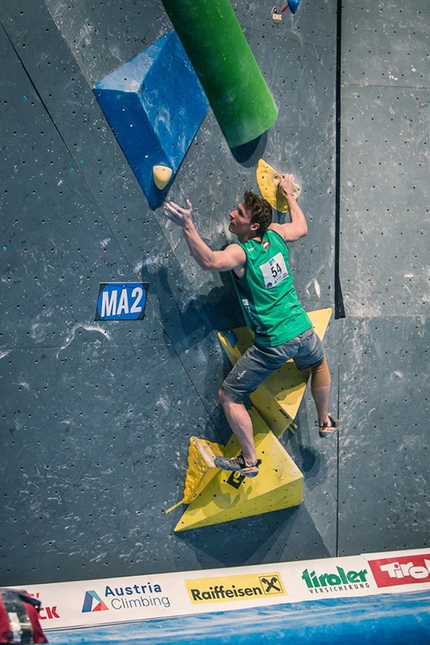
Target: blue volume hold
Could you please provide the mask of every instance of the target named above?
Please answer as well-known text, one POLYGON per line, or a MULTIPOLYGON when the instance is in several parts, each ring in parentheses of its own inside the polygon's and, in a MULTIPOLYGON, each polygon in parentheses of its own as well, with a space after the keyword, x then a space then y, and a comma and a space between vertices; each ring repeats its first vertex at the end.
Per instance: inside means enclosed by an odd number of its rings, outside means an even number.
POLYGON ((172 181, 184 157, 208 110, 209 104, 199 80, 176 33, 171 31, 143 51, 95 84, 94 93, 146 197, 151 208, 156 209, 163 201, 171 182, 161 191, 154 183, 152 170, 154 165, 163 165, 172 169, 172 181))
POLYGON ((300 4, 300 1, 302 0, 288 0, 288 5, 290 10, 292 14, 295 14, 300 4))

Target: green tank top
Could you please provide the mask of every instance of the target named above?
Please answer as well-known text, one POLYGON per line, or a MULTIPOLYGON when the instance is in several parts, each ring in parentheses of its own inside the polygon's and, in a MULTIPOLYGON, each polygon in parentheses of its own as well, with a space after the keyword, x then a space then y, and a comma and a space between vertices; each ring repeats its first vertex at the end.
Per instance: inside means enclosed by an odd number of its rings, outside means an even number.
POLYGON ((312 327, 312 323, 298 299, 288 261, 289 251, 285 242, 279 234, 269 228, 263 235, 261 240, 249 240, 244 243, 239 243, 246 253, 246 263, 244 276, 239 279, 233 271, 233 280, 247 323, 255 333, 255 344, 261 346, 276 346, 287 342, 312 327))

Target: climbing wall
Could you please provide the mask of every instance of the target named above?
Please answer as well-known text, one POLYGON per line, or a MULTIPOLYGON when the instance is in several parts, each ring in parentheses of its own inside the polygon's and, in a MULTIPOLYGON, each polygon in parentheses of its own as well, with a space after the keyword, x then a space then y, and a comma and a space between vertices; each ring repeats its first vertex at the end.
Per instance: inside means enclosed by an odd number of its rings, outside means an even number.
MULTIPOLYGON (((423 546, 425 527, 425 450, 421 441, 425 408, 427 318, 423 303, 428 301, 423 271, 425 243, 425 138, 428 134, 428 78, 408 92, 399 71, 399 102, 385 103, 394 86, 373 87, 360 76, 354 52, 370 61, 375 17, 383 24, 387 14, 358 6, 343 7, 342 181, 336 186, 336 101, 338 13, 335 0, 303 2, 294 17, 287 11, 279 25, 272 22, 269 3, 231 3, 279 111, 275 124, 252 148, 233 155, 210 108, 169 188, 168 197, 181 203, 191 198, 199 231, 212 248, 221 248, 228 240, 227 215, 247 188, 256 190, 255 169, 260 156, 284 172, 292 171, 302 188, 300 202, 308 217, 310 235, 290 248, 298 292, 307 310, 340 306, 335 270, 340 265, 346 318, 331 321, 324 340, 333 377, 332 410, 343 414, 344 430, 338 441, 320 442, 314 424, 315 413, 307 394, 297 416, 298 432, 285 434, 280 440, 304 476, 304 502, 298 507, 189 531, 173 532, 185 509, 164 512, 182 498, 190 435, 225 444, 231 436, 218 404, 217 389, 230 366, 216 333, 243 324, 227 275, 203 273, 191 259, 179 231, 150 206, 94 94, 95 85, 173 29, 161 1, 3 0, 0 9, 2 155, 1 160, 1 262, 3 323, 0 335, 2 391, 0 459, 4 530, 0 554, 0 583, 4 585, 96 578, 323 557, 363 550, 423 546), (94 319, 100 283, 147 283, 148 297, 143 320, 102 321, 94 319), (374 137, 383 137, 382 122, 407 176, 396 177, 392 194, 387 150, 374 137), (376 150, 381 162, 377 178, 385 177, 383 192, 359 184, 360 160, 366 179, 373 174, 376 150), (400 119, 413 144, 406 150, 416 163, 412 172, 390 118, 400 119), (413 227, 396 206, 406 203, 406 189, 423 217, 409 205, 413 227), (364 45, 355 30, 365 16, 370 46, 364 45), (340 227, 336 228, 337 188, 341 189, 340 227), (357 520, 356 505, 367 511, 365 528, 357 520), (400 285, 405 310, 390 290, 400 285), (386 238, 374 234, 375 216, 386 238), (404 245, 397 240, 400 222, 404 227, 404 245), (364 413, 366 434, 363 440, 359 424, 364 413), (405 249, 414 255, 403 268, 405 249), (362 236, 355 228, 366 223, 362 236), (370 279, 378 282, 376 295, 370 279)), ((368 65, 362 64, 366 79, 372 79, 368 65)), ((420 24, 428 11, 422 1, 420 24)))
POLYGON ((427 431, 429 408, 429 290, 428 251, 430 247, 429 224, 429 70, 428 51, 430 8, 426 0, 420 0, 408 9, 399 2, 382 1, 371 7, 367 2, 345 3, 342 9, 341 86, 341 146, 340 271, 346 317, 342 325, 340 360, 341 415, 346 423, 339 451, 339 551, 343 554, 366 550, 423 546, 428 543, 430 532, 427 431))

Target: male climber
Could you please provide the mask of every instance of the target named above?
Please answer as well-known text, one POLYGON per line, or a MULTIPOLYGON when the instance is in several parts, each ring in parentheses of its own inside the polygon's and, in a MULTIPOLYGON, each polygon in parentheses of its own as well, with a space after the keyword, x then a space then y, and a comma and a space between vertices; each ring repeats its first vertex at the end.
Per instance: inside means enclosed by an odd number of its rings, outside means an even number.
POLYGON ((241 453, 235 458, 217 457, 215 466, 228 471, 237 471, 247 477, 256 477, 261 462, 257 457, 253 434, 252 422, 244 403, 248 395, 289 359, 294 359, 299 370, 311 370, 311 390, 317 411, 320 437, 326 437, 334 433, 340 422, 332 417, 328 411, 331 379, 321 342, 314 331, 310 320, 298 299, 288 261, 289 251, 286 243, 296 241, 307 234, 307 225, 305 217, 293 194, 294 175, 288 174, 281 179, 279 189, 287 200, 291 221, 283 224, 272 223, 272 208, 266 200, 250 191, 245 192, 243 201, 230 213, 229 231, 237 236, 237 243, 230 244, 223 250, 213 252, 201 238, 193 222, 191 201, 187 200, 187 208, 182 208, 173 202, 164 203, 164 213, 171 221, 180 226, 191 255, 203 270, 231 271, 238 296, 248 324, 255 334, 254 343, 236 363, 219 390, 219 398, 228 422, 241 447, 241 453))

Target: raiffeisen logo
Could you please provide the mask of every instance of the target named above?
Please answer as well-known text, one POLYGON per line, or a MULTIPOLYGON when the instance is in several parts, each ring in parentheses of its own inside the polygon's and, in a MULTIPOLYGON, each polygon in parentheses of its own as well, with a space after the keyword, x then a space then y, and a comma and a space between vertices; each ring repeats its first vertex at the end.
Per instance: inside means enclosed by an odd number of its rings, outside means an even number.
POLYGON ((120 587, 106 585, 102 594, 93 590, 85 592, 85 595, 82 609, 82 613, 94 612, 106 610, 113 610, 117 611, 128 610, 144 610, 153 607, 162 606, 166 608, 170 607, 170 601, 169 597, 163 594, 161 585, 148 582, 144 585, 135 584, 130 586, 120 587))
POLYGON ((249 600, 259 598, 263 599, 269 596, 287 596, 279 573, 272 573, 261 574, 250 574, 224 577, 210 578, 202 578, 185 580, 185 584, 192 604, 204 604, 217 602, 249 600))
POLYGON ((367 590, 370 586, 367 579, 368 571, 365 569, 358 571, 345 569, 336 565, 336 570, 322 573, 318 573, 314 570, 305 569, 302 573, 302 579, 305 583, 311 595, 335 593, 347 591, 367 590))
POLYGON ((385 587, 423 583, 430 584, 430 553, 424 554, 416 554, 409 556, 394 557, 368 561, 376 582, 378 588, 385 587))

